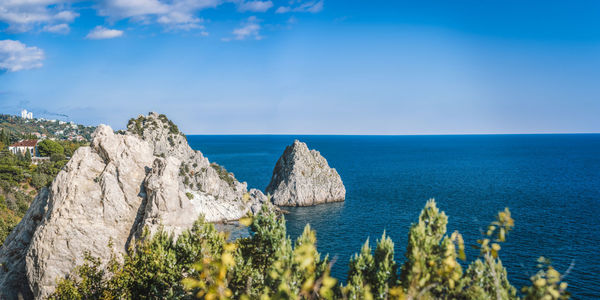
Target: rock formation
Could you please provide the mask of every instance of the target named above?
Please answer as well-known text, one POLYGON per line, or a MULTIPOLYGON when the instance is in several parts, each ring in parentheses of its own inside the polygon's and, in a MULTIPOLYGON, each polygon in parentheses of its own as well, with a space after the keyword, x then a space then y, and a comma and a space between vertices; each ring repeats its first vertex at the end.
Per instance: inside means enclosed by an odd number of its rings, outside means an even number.
POLYGON ((63 277, 83 261, 83 254, 87 252, 106 261, 113 250, 117 254, 124 252, 131 240, 137 238, 145 225, 153 232, 161 226, 176 234, 190 227, 200 215, 204 215, 206 220, 213 222, 239 219, 249 212, 256 212, 268 199, 258 190, 248 190, 246 183, 239 183, 233 175, 220 166, 210 162, 201 153, 190 148, 184 135, 163 115, 152 113, 130 120, 127 131, 115 134, 109 126, 101 125, 95 130, 92 145, 78 149, 48 190, 43 190, 36 198, 20 223, 7 238, 0 251, 0 299, 45 298, 53 291, 57 280, 63 277))
POLYGON ((309 150, 306 144, 296 140, 292 145, 287 146, 283 154, 276 163, 271 180, 266 189, 266 193, 272 195, 272 200, 274 204, 282 206, 308 206, 323 203, 342 201, 345 199, 345 188, 339 175, 335 169, 330 168, 325 158, 316 150, 309 150))

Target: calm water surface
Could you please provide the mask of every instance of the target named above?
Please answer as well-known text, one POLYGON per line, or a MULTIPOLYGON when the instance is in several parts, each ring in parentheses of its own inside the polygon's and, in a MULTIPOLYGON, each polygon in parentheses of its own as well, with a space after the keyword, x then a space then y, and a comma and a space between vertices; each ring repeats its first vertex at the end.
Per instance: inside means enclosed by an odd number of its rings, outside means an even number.
MULTIPOLYGON (((449 216, 448 233, 457 230, 462 233, 467 244, 475 244, 483 229, 492 221, 496 212, 506 207, 510 208, 516 224, 499 254, 508 270, 510 280, 517 289, 530 282, 528 278, 536 272, 536 259, 541 255, 551 258, 555 267, 562 273, 573 263, 574 267, 568 275, 569 289, 576 299, 600 299, 600 134, 574 134, 570 135, 479 135, 431 136, 187 136, 192 149, 200 150, 211 160, 223 165, 241 181, 247 181, 249 186, 263 190, 269 182, 274 165, 286 146, 296 138, 307 143, 309 147, 319 150, 340 174, 347 190, 346 202, 294 209, 286 216, 288 232, 293 238, 297 237, 308 222, 316 230, 319 251, 337 258, 332 274, 344 281, 350 256, 358 251, 367 238, 374 242, 385 231, 395 241, 396 259, 402 263, 410 224, 416 220, 427 199, 435 198, 439 206, 449 216)), ((477 258, 477 252, 469 248, 466 256, 469 261, 477 258)))

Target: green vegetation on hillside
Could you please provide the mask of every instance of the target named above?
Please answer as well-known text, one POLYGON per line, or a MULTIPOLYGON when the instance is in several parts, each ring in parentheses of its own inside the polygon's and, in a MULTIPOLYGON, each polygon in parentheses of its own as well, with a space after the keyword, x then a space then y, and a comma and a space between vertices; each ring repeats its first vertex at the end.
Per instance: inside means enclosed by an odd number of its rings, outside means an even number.
MULTIPOLYGON (((142 136, 145 129, 149 129, 154 130, 158 129, 160 125, 156 121, 156 119, 152 118, 148 118, 142 115, 137 118, 132 118, 128 121, 127 130, 133 133, 142 136)), ((183 133, 179 131, 178 127, 170 120, 163 114, 159 114, 158 118, 162 123, 162 125, 165 129, 169 129, 169 133, 176 135, 180 134, 183 135, 183 133)))
POLYGON ((0 154, 0 241, 3 243, 6 237, 25 213, 33 199, 40 189, 49 185, 58 173, 67 162, 65 155, 53 155, 50 160, 41 163, 37 165, 31 163, 31 159, 21 155, 15 155, 3 149, 0 154))
POLYGON ((221 179, 228 183, 229 186, 234 187, 235 187, 235 178, 233 174, 233 173, 228 172, 224 167, 214 162, 210 164, 210 165, 217 173, 221 179))
POLYGON ((16 138, 12 142, 22 139, 28 139, 37 138, 33 133, 44 134, 48 138, 54 138, 58 140, 63 140, 74 139, 78 136, 80 136, 84 139, 83 142, 87 142, 91 140, 91 135, 96 127, 74 124, 58 120, 48 120, 36 119, 28 120, 15 116, 0 114, 0 130, 4 130, 16 138))
POLYGON ((41 188, 49 185, 79 146, 86 145, 96 127, 72 124, 60 121, 41 120, 39 119, 27 120, 14 116, 0 114, 0 245, 4 242, 5 238, 18 223, 41 188), (44 139, 38 143, 38 151, 40 155, 50 157, 50 159, 37 165, 33 164, 30 153, 15 155, 8 151, 9 145, 24 139, 39 139, 35 134, 45 135, 49 138, 53 138, 57 140, 44 139), (85 141, 69 141, 68 138, 75 138, 79 135, 83 137, 85 141))
MULTIPOLYGON (((106 265, 98 259, 86 254, 85 263, 77 267, 72 275, 59 280, 57 288, 51 299, 312 299, 518 299, 516 289, 508 282, 506 271, 499 257, 500 245, 514 225, 509 210, 501 211, 478 242, 480 254, 464 272, 458 260, 465 260, 463 237, 457 232, 446 235, 447 216, 438 210, 434 201, 428 201, 418 220, 410 229, 404 264, 400 268, 394 255, 394 243, 385 234, 376 242, 374 251, 367 240, 360 252, 351 258, 346 286, 330 276, 331 263, 327 257, 322 258, 316 248, 316 233, 307 225, 302 235, 294 242, 287 236, 284 218, 264 208, 258 215, 240 220, 242 224, 250 225, 252 236, 229 242, 225 233, 219 232, 210 224, 199 221, 189 230, 182 233, 177 239, 162 230, 150 237, 147 231, 129 250, 121 262, 114 256, 106 265)), ((546 260, 540 260, 542 269, 531 278, 533 284, 522 289, 524 299, 568 299, 569 295, 559 273, 547 264, 546 260)))
POLYGON ((38 149, 40 156, 47 157, 48 157, 54 154, 64 154, 64 149, 58 142, 51 140, 46 139, 39 142, 37 146, 38 146, 38 149))
POLYGON ((1 130, 0 131, 0 179, 0 245, 2 244, 9 233, 18 223, 41 188, 49 185, 63 167, 68 161, 66 155, 71 156, 77 148, 84 144, 65 141, 58 141, 58 142, 46 140, 42 142, 49 141, 51 146, 50 159, 38 164, 32 164, 32 160, 30 155, 13 154, 7 150, 7 145, 3 140, 11 140, 15 138, 1 130))

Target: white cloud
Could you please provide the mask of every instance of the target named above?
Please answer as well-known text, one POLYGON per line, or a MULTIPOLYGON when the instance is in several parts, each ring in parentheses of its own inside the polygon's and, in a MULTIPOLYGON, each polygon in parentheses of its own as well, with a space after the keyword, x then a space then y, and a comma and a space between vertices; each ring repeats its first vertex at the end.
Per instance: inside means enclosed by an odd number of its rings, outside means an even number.
POLYGON ((42 30, 48 32, 60 34, 67 34, 70 32, 70 28, 68 24, 64 23, 60 24, 52 25, 48 25, 44 26, 42 30))
POLYGON ((23 32, 31 30, 41 25, 51 25, 59 23, 71 23, 79 14, 69 9, 69 0, 0 0, 0 21, 9 25, 8 30, 18 32, 23 32))
POLYGON ((247 1, 245 2, 241 2, 238 6, 238 11, 243 12, 249 11, 252 12, 265 12, 270 9, 273 5, 273 1, 247 1))
POLYGON ((12 72, 42 67, 42 61, 44 58, 44 51, 36 47, 28 47, 24 44, 18 41, 12 40, 0 40, 0 70, 6 70, 12 72))
POLYGON ((102 26, 96 26, 95 28, 90 31, 86 37, 86 38, 91 39, 108 39, 115 38, 119 37, 123 35, 123 31, 114 29, 109 29, 102 26))
MULTIPOLYGON (((320 0, 316 1, 305 1, 307 2, 298 1, 298 5, 294 7, 290 6, 281 6, 274 12, 278 13, 297 12, 302 12, 317 13, 323 10, 324 2, 323 0, 320 0)), ((293 0, 290 4, 294 4, 293 0)))
POLYGON ((275 12, 276 13, 280 14, 281 13, 286 13, 291 11, 291 7, 287 6, 280 6, 280 8, 279 6, 275 12))
MULTIPOLYGON (((263 38, 260 34, 261 25, 259 24, 260 20, 253 16, 250 16, 242 25, 242 26, 233 30, 232 33, 234 35, 233 40, 244 40, 249 39, 260 40, 263 38)), ((232 38, 224 38, 223 41, 230 41, 232 38)))
POLYGON ((204 29, 204 26, 200 25, 204 20, 195 16, 198 11, 209 8, 213 8, 223 3, 223 0, 144 0, 103 0, 97 7, 99 15, 108 17, 113 20, 129 19, 144 23, 150 23, 155 22, 164 26, 170 30, 181 30, 204 29))
POLYGON ((166 14, 169 10, 169 6, 157 0, 106 0, 100 2, 98 6, 98 14, 116 19, 121 19, 156 14, 166 14))
POLYGON ((317 1, 307 2, 302 4, 298 7, 294 9, 294 11, 303 12, 317 13, 323 10, 323 6, 324 4, 323 0, 319 0, 321 1, 317 1))

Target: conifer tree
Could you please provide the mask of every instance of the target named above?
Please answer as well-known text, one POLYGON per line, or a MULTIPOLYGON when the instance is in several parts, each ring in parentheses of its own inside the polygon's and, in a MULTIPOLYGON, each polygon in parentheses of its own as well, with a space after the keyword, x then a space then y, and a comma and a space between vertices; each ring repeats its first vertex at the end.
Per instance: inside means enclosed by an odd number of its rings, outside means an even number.
POLYGON ((431 199, 426 204, 419 217, 418 223, 412 225, 410 229, 405 262, 402 268, 401 277, 402 285, 408 295, 442 298, 451 297, 455 294, 456 285, 462 274, 462 268, 456 260, 457 256, 453 242, 446 235, 447 216, 437 208, 435 201, 431 199))

